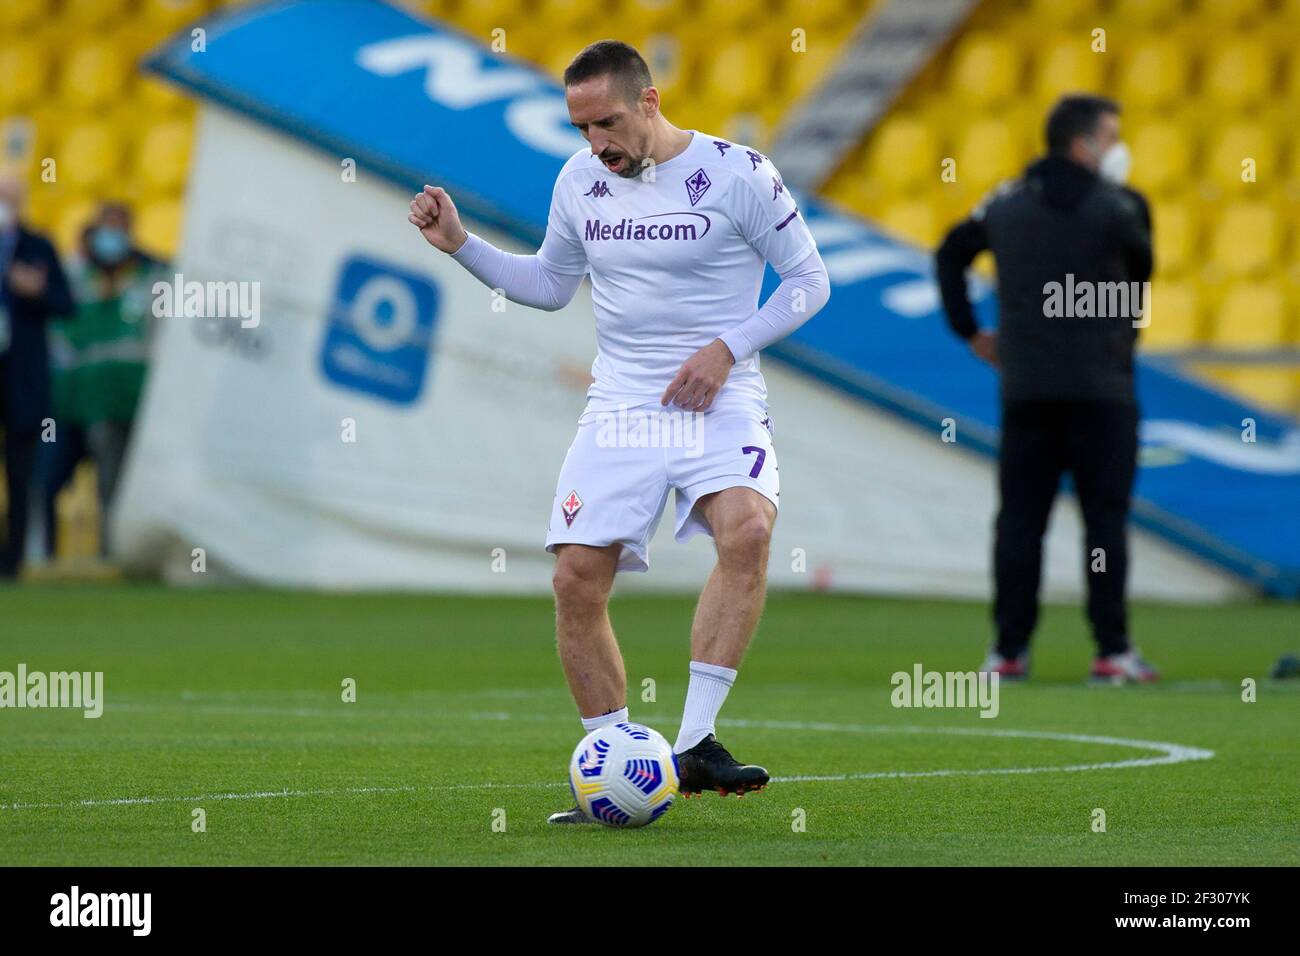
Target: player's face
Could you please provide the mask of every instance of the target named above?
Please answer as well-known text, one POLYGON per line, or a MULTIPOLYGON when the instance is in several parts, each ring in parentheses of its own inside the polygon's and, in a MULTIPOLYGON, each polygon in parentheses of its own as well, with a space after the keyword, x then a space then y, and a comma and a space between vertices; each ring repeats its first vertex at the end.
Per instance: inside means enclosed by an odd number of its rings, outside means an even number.
POLYGON ((592 153, 600 159, 610 171, 624 178, 632 178, 639 175, 649 157, 651 137, 651 120, 647 113, 645 100, 635 103, 627 102, 618 86, 606 75, 566 87, 566 98, 572 125, 580 131, 591 145, 592 153))

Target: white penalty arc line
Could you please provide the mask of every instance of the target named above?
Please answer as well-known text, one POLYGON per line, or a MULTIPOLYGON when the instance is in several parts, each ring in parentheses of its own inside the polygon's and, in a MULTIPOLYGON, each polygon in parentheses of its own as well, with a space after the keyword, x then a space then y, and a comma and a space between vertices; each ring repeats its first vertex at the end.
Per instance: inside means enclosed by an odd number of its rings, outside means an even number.
POLYGON ((1075 772, 1169 765, 1214 758, 1213 750, 1172 743, 1106 736, 1059 732, 989 728, 942 727, 930 728, 912 725, 861 725, 776 721, 720 720, 729 726, 831 732, 933 734, 1050 740, 1158 751, 1157 755, 1120 760, 1044 767, 945 769, 921 771, 887 771, 841 774, 774 777, 772 782, 829 782, 858 780, 1027 774, 1057 772, 1075 772))
MULTIPOLYGON (((1169 765, 1214 758, 1213 750, 1165 742, 1062 732, 989 728, 941 727, 928 728, 916 725, 868 725, 794 721, 723 719, 717 722, 731 727, 821 732, 930 734, 1032 739, 1122 747, 1159 752, 1155 755, 1111 761, 1040 767, 942 769, 919 771, 886 771, 817 775, 773 776, 772 783, 840 782, 883 779, 1006 775, 1107 770, 1169 765)), ((142 796, 54 802, 0 804, 0 810, 59 809, 263 799, 473 790, 566 788, 564 782, 537 782, 533 783, 497 783, 385 787, 363 787, 216 793, 193 796, 142 796)), ((508 713, 492 712, 473 716, 485 719, 514 719, 508 713)), ((530 714, 523 719, 548 719, 530 714)))

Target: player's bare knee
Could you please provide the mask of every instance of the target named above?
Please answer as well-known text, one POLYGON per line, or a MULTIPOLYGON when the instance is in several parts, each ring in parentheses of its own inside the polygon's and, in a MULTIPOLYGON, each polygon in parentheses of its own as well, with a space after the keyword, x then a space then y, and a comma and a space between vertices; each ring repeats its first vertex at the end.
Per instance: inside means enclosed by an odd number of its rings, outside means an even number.
POLYGON ((573 553, 566 550, 559 555, 553 572, 552 585, 558 610, 577 609, 601 606, 607 600, 609 587, 604 572, 599 563, 579 553, 573 553))
POLYGON ((760 509, 756 508, 726 525, 726 530, 718 537, 718 548, 720 560, 733 565, 750 568, 757 571, 766 565, 772 527, 770 520, 760 509))

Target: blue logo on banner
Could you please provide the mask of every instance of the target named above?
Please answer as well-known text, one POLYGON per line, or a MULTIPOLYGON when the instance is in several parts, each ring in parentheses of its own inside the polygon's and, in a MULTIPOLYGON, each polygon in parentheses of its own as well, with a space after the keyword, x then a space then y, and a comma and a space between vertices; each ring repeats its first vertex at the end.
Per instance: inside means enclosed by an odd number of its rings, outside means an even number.
POLYGON ((418 398, 424 383, 439 301, 439 290, 428 278, 365 258, 353 257, 344 262, 329 317, 321 355, 322 371, 328 381, 398 404, 411 404, 418 398))

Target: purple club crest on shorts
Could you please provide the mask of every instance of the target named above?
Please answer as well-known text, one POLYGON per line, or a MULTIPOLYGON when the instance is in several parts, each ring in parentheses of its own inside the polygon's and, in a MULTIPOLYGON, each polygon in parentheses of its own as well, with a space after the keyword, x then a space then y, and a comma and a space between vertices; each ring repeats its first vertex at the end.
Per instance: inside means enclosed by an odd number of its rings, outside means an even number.
POLYGON ((583 504, 575 490, 571 490, 570 494, 564 500, 561 505, 562 512, 566 522, 566 527, 571 527, 576 516, 583 504))
POLYGON ((710 186, 711 182, 701 167, 689 176, 685 181, 691 205, 695 206, 703 196, 710 186))

